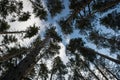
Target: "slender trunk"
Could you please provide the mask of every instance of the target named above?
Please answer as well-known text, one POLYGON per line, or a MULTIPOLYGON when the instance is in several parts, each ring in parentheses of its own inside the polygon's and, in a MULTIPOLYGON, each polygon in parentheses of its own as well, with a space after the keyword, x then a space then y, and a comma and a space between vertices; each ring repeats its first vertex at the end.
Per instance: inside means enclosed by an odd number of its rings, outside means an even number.
POLYGON ((70 17, 66 20, 66 23, 68 23, 72 20, 74 16, 78 14, 82 9, 86 7, 86 5, 90 3, 91 2, 93 1, 91 0, 87 0, 87 2, 85 3, 83 3, 82 7, 81 7, 76 11, 74 11, 72 15, 68 16, 70 17))
POLYGON ((0 80, 21 80, 24 76, 24 74, 25 76, 28 70, 29 72, 29 68, 33 66, 35 63, 36 65, 36 61, 35 60, 37 56, 38 55, 40 50, 43 48, 46 43, 47 43, 48 39, 46 39, 42 42, 40 43, 42 44, 38 44, 36 43, 35 47, 29 52, 31 53, 27 55, 16 67, 9 70, 8 71, 5 75, 6 76, 3 76, 0 80))
POLYGON ((99 68, 94 62, 92 62, 99 71, 103 76, 106 80, 109 80, 99 68))
MULTIPOLYGON (((37 80, 39 80, 40 70, 40 68, 36 79, 37 80)), ((39 59, 38 58, 37 63, 43 56, 42 54, 39 59)), ((43 77, 42 80, 47 80, 47 77, 43 77)))
POLYGON ((106 3, 106 5, 96 11, 103 11, 104 10, 117 4, 120 2, 120 0, 116 0, 106 3))
POLYGON ((64 80, 62 78, 62 75, 60 75, 60 80, 64 80))
POLYGON ((88 4, 89 15, 91 15, 91 13, 90 4, 88 4))
POLYGON ((52 80, 53 73, 52 71, 50 78, 50 80, 52 80))
POLYGON ((82 80, 86 80, 81 73, 82 72, 79 72, 80 76, 81 76, 82 80))
POLYGON ((81 75, 79 73, 79 69, 75 68, 73 72, 74 72, 73 75, 72 80, 79 80, 83 79, 81 75))
MULTIPOLYGON (((102 11, 106 9, 119 3, 120 1, 120 0, 115 0, 115 1, 111 3, 107 3, 106 6, 103 7, 98 10, 97 10, 93 12, 89 15, 86 16, 86 18, 88 18, 95 14, 96 13, 102 11)), ((65 22, 68 23, 72 20, 75 15, 76 15, 89 4, 93 1, 91 0, 87 0, 87 3, 83 3, 82 7, 76 11, 74 11, 72 15, 69 16, 65 22)), ((93 0, 94 2, 95 4, 96 2, 97 1, 93 0)))
POLYGON ((80 13, 79 12, 80 18, 83 18, 82 14, 80 13))
POLYGON ((94 76, 97 80, 100 80, 95 74, 89 67, 86 63, 86 62, 81 59, 81 61, 88 69, 94 76))
POLYGON ((0 32, 0 34, 15 34, 26 33, 28 31, 14 31, 10 32, 0 32))
POLYGON ((60 80, 64 80, 62 78, 61 71, 60 69, 59 74, 60 72, 59 76, 60 80))
POLYGON ((99 53, 97 52, 96 54, 105 58, 118 64, 120 64, 120 61, 116 59, 110 57, 99 53))
POLYGON ((35 63, 31 64, 31 66, 27 69, 26 73, 21 77, 24 78, 25 78, 29 75, 27 74, 31 74, 29 73, 34 69, 35 63))
MULTIPOLYGON (((79 69, 77 69, 77 71, 82 79, 82 80, 86 80, 82 74, 81 73, 79 69)), ((70 69, 72 70, 71 66, 70 69)), ((68 80, 69 80, 69 79, 68 78, 68 80)))
POLYGON ((103 68, 109 73, 117 80, 119 80, 119 78, 117 76, 104 66, 102 65, 101 64, 102 68, 103 68))
POLYGON ((35 1, 29 0, 33 6, 34 5, 37 9, 41 10, 41 7, 38 6, 39 4, 34 2, 35 1), (38 4, 38 5, 37 5, 37 4, 38 4))
POLYGON ((107 59, 118 64, 120 64, 120 60, 115 59, 105 55, 97 52, 90 48, 82 47, 81 46, 81 50, 89 51, 88 52, 88 54, 95 54, 105 58, 106 59, 107 59))
POLYGON ((44 80, 47 80, 46 76, 44 80))
POLYGON ((117 76, 108 69, 104 66, 106 65, 101 64, 101 62, 100 61, 96 59, 96 61, 101 68, 106 70, 103 70, 107 72, 110 74, 117 80, 119 80, 117 76))
POLYGON ((83 9, 84 16, 86 16, 86 8, 83 9))
POLYGON ((111 3, 111 2, 106 3, 106 5, 97 10, 93 12, 89 15, 88 15, 85 17, 83 18, 88 18, 92 16, 96 13, 102 11, 111 7, 119 3, 120 1, 120 0, 116 0, 111 3))
MULTIPOLYGON (((44 54, 40 55, 39 58, 36 58, 35 62, 31 65, 31 67, 28 68, 28 70, 26 71, 27 72, 23 77, 27 77, 28 74, 30 74, 31 71, 31 72, 35 65, 44 56, 44 54)), ((39 79, 39 74, 38 74, 38 79, 37 80, 39 79)), ((38 56, 37 56, 38 57, 38 56)), ((44 79, 43 80, 44 80, 44 79)))

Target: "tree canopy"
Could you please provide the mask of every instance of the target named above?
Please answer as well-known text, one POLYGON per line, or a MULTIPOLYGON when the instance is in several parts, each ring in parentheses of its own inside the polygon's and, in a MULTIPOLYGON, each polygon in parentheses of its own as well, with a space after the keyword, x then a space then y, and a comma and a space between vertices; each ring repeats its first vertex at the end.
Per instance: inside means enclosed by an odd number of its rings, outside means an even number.
POLYGON ((0 0, 0 80, 120 80, 120 22, 119 24, 120 18, 120 0, 0 0), (25 23, 31 24, 33 25, 26 26, 25 23), (20 29, 20 23, 24 29, 20 29), (15 27, 15 30, 10 28, 15 27), (27 4, 25 3, 29 3, 29 7, 27 4), (37 19, 38 21, 34 20, 37 19))

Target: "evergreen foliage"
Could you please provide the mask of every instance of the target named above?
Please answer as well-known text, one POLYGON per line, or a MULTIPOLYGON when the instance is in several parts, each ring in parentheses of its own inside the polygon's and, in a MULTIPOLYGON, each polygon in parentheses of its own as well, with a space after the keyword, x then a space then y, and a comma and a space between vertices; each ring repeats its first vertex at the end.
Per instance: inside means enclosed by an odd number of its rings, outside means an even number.
POLYGON ((51 73, 51 78, 50 79, 52 80, 52 76, 55 74, 57 74, 57 80, 64 80, 64 76, 67 72, 66 67, 61 60, 59 56, 55 57, 55 58, 53 62, 51 73))
MULTIPOLYGON (((0 0, 0 80, 58 80, 120 80, 120 22, 119 24, 120 18, 120 12, 118 8, 120 5, 120 0, 24 0, 27 2, 31 3, 32 13, 28 9, 28 11, 23 10, 24 8, 23 3, 25 2, 22 0, 0 0), (43 33, 41 31, 44 27, 44 25, 38 25, 34 24, 29 26, 26 30, 10 30, 13 25, 9 24, 15 22, 22 23, 26 22, 32 18, 31 15, 34 15, 34 18, 39 18, 39 20, 47 25, 47 29, 46 27, 43 33), (32 40, 28 46, 26 43, 22 43, 25 39, 32 40), (68 14, 62 15, 64 9, 69 9, 68 14), (55 25, 49 22, 49 18, 53 19, 55 25), (74 34, 76 30, 80 31, 78 34, 74 34), (99 51, 103 49, 106 51, 99 51), (86 33, 87 34, 83 34, 83 32, 86 33), (109 33, 106 31, 109 30, 109 33), (61 51, 65 49, 65 51, 61 51)), ((27 27, 24 24, 23 27, 27 27)), ((18 24, 14 25, 15 26, 18 24)))
POLYGON ((47 13, 44 8, 42 4, 41 0, 35 0, 35 2, 34 2, 31 0, 30 0, 33 5, 33 12, 35 15, 35 16, 40 18, 41 19, 45 19, 46 21, 47 17, 46 18, 47 14, 47 13))
POLYGON ((4 20, 1 20, 0 18, 0 32, 4 31, 10 28, 10 25, 8 24, 9 23, 4 20))
POLYGON ((35 24, 32 26, 28 27, 25 37, 28 37, 29 38, 37 34, 38 32, 38 30, 39 28, 35 26, 35 24))
POLYGON ((119 24, 120 17, 120 13, 114 12, 113 12, 109 14, 105 17, 100 20, 102 22, 100 23, 106 26, 106 27, 111 28, 115 30, 118 29, 116 30, 120 30, 120 22, 119 24))
POLYGON ((49 71, 47 66, 45 65, 47 64, 40 64, 40 68, 39 75, 43 80, 46 80, 48 77, 48 73, 49 71))
POLYGON ((47 0, 47 6, 50 13, 52 17, 57 16, 55 15, 59 13, 63 10, 61 9, 64 9, 63 0, 47 0))
POLYGON ((28 12, 25 13, 25 12, 21 15, 20 16, 18 20, 21 21, 27 21, 29 19, 30 15, 30 13, 28 12))
POLYGON ((10 14, 15 13, 19 14, 23 7, 23 5, 22 1, 10 0, 1 0, 0 3, 0 13, 1 17, 5 18, 10 14))

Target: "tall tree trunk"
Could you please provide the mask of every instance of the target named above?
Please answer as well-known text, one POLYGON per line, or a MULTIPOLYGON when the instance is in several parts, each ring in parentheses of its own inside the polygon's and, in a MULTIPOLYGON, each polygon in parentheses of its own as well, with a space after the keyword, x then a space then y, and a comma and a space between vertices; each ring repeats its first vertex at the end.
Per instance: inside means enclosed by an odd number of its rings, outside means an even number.
MULTIPOLYGON (((81 80, 86 80, 82 74, 79 69, 76 68, 78 73, 79 73, 81 78, 83 79, 81 80)), ((72 70, 71 66, 70 69, 72 70)), ((77 67, 78 67, 78 66, 77 65, 77 67)), ((69 79, 68 78, 68 80, 69 80, 69 79)))
POLYGON ((105 58, 106 59, 107 59, 118 64, 120 64, 120 61, 118 60, 105 55, 97 52, 90 48, 85 47, 81 47, 81 50, 85 51, 84 50, 88 52, 88 54, 95 54, 105 58))
POLYGON ((94 60, 98 63, 96 64, 100 66, 100 68, 105 69, 103 71, 107 72, 107 73, 112 75, 112 77, 113 77, 117 80, 119 80, 118 77, 107 68, 106 69, 105 65, 102 64, 101 61, 98 60, 98 59, 94 60))
MULTIPOLYGON (((93 1, 92 0, 87 0, 87 3, 84 3, 81 8, 76 11, 75 11, 67 18, 65 22, 68 23, 72 20, 75 15, 76 15, 82 10, 89 4, 93 1)), ((87 17, 88 18, 95 14, 96 13, 102 11, 106 9, 119 3, 120 1, 120 0, 115 0, 115 1, 111 3, 107 3, 106 6, 103 7, 98 10, 97 10, 93 12, 89 15, 88 14, 85 18, 87 17)), ((93 0, 95 3, 97 3, 95 2, 97 1, 93 0)))
POLYGON ((80 17, 82 20, 83 17, 81 13, 79 12, 80 17))
POLYGON ((38 9, 41 10, 41 7, 40 6, 38 6, 39 4, 34 2, 35 1, 29 0, 33 6, 34 5, 38 9), (38 4, 38 5, 37 4, 38 4))
POLYGON ((103 68, 109 73, 117 80, 119 80, 119 78, 113 73, 111 71, 101 64, 102 68, 103 68))
POLYGON ((88 15, 86 13, 86 8, 83 9, 84 16, 88 15))
POLYGON ((88 4, 89 15, 91 15, 91 13, 90 4, 88 4))
POLYGON ((47 80, 46 76, 44 80, 47 80))
POLYGON ((106 3, 106 5, 97 10, 93 12, 89 15, 88 15, 85 17, 83 18, 88 18, 94 15, 95 13, 100 12, 113 6, 119 3, 120 3, 120 0, 116 0, 111 3, 110 2, 106 3))
POLYGON ((15 34, 26 33, 28 31, 15 31, 9 32, 5 31, 7 32, 0 32, 0 34, 15 34))
POLYGON ((66 21, 66 23, 69 23, 73 18, 75 16, 83 9, 91 2, 93 1, 91 0, 87 0, 87 2, 85 3, 83 3, 82 7, 81 7, 76 11, 73 12, 72 15, 70 15, 66 21))
MULTIPOLYGON (((106 3, 106 6, 104 6, 101 8, 97 10, 97 12, 103 11, 104 10, 117 4, 120 2, 120 0, 114 0, 114 2, 113 0, 111 4, 111 2, 106 3)), ((96 12, 96 11, 95 11, 95 12, 96 12)))
MULTIPOLYGON (((23 77, 27 77, 29 73, 30 75, 31 71, 34 69, 34 67, 38 61, 44 56, 44 54, 42 54, 39 56, 39 58, 36 58, 35 62, 31 65, 31 67, 28 68, 28 70, 26 71, 27 73, 23 77)), ((37 80, 39 79, 39 76, 38 76, 38 79, 37 80)), ((38 75, 40 75, 38 74, 38 75)), ((38 56, 37 56, 38 57, 38 56)), ((44 80, 44 79, 43 79, 44 80)))
POLYGON ((89 67, 86 63, 86 62, 81 59, 80 58, 81 61, 88 69, 94 76, 97 80, 100 80, 96 75, 89 67))
POLYGON ((47 42, 48 44, 48 38, 44 39, 46 40, 42 40, 44 41, 40 43, 42 44, 37 44, 36 42, 36 44, 32 50, 31 49, 30 54, 27 55, 16 67, 9 70, 8 71, 5 75, 6 76, 3 76, 0 80, 21 80, 24 76, 25 75, 28 73, 30 67, 31 68, 35 63, 36 65, 36 61, 35 60, 40 51, 45 45, 47 42))
POLYGON ((92 62, 98 70, 106 80, 109 80, 105 75, 99 68, 94 62, 92 62))
POLYGON ((84 77, 81 73, 82 72, 79 72, 80 76, 81 76, 82 80, 86 80, 84 77))
POLYGON ((52 71, 50 78, 50 80, 52 80, 53 73, 52 71))

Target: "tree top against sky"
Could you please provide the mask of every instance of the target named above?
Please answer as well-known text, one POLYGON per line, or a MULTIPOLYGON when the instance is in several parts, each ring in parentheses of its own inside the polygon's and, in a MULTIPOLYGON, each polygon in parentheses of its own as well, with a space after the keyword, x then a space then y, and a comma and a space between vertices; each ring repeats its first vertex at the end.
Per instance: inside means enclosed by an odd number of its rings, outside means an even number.
POLYGON ((113 80, 120 79, 120 22, 119 24, 120 18, 120 0, 0 0, 0 77, 1 80, 29 80, 37 79, 44 80, 87 80, 85 79, 94 80, 92 79, 99 80, 113 80), (109 78, 113 76, 113 79, 109 78))

